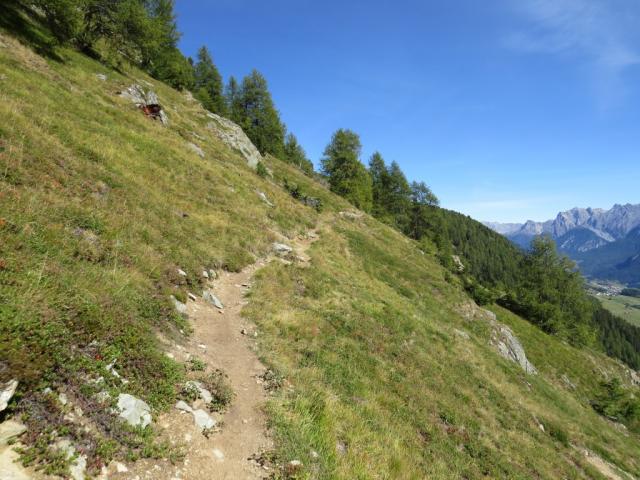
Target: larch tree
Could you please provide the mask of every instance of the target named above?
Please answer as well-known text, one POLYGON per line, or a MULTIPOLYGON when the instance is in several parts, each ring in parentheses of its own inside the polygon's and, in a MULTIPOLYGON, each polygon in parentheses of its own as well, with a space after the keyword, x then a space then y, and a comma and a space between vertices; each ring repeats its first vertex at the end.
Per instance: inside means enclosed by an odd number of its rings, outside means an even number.
POLYGON ((327 177, 332 191, 344 197, 357 207, 367 212, 371 212, 373 200, 371 176, 363 164, 359 160, 361 148, 359 136, 351 130, 339 129, 333 135, 331 141, 325 149, 322 161, 323 172, 327 177))

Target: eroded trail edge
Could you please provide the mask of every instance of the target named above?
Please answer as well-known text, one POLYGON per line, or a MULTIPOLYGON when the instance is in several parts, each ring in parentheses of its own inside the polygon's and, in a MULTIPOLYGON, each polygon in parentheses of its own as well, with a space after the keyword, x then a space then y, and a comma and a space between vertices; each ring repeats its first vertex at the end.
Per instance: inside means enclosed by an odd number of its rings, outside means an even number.
POLYGON ((187 303, 187 312, 194 332, 183 345, 169 346, 168 354, 183 363, 195 358, 205 363, 209 369, 221 369, 227 376, 235 395, 228 409, 221 414, 209 414, 218 423, 209 436, 203 435, 195 424, 192 414, 173 409, 160 417, 158 422, 166 437, 172 444, 185 446, 186 457, 175 465, 167 461, 144 460, 130 466, 123 466, 110 477, 115 479, 220 480, 262 479, 269 476, 271 471, 254 460, 263 453, 273 449, 273 443, 267 432, 267 419, 263 409, 268 397, 262 378, 267 370, 258 358, 256 342, 257 331, 255 325, 242 317, 241 310, 248 302, 246 295, 251 286, 254 273, 272 261, 297 262, 303 267, 311 261, 306 251, 319 236, 313 230, 287 243, 293 248, 290 253, 281 258, 276 255, 260 260, 237 273, 220 272, 218 278, 209 282, 209 288, 223 304, 222 310, 199 296, 187 303))

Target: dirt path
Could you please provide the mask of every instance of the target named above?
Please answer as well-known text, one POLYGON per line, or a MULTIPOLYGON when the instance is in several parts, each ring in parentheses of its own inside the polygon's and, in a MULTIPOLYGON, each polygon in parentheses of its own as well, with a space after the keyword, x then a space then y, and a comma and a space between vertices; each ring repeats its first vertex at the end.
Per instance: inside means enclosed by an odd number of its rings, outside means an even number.
MULTIPOLYGON (((250 480, 267 478, 271 472, 262 467, 250 458, 274 447, 267 433, 266 418, 262 408, 268 397, 260 378, 266 369, 257 357, 254 336, 255 326, 241 317, 241 309, 246 303, 245 294, 251 286, 251 280, 255 272, 277 257, 273 257, 258 262, 237 273, 221 272, 219 277, 210 283, 210 289, 223 303, 225 309, 219 310, 201 298, 187 303, 188 313, 194 330, 186 345, 169 348, 169 354, 179 361, 187 361, 191 358, 197 358, 203 361, 211 368, 220 368, 227 374, 235 395, 229 409, 222 415, 214 414, 210 415, 218 422, 218 429, 207 438, 201 434, 194 424, 192 415, 173 409, 159 418, 158 423, 171 443, 186 445, 186 458, 175 466, 167 461, 142 460, 132 465, 110 465, 108 478, 138 480, 250 480)), ((287 243, 293 247, 292 257, 303 267, 311 261, 306 251, 319 236, 314 230, 287 243)))

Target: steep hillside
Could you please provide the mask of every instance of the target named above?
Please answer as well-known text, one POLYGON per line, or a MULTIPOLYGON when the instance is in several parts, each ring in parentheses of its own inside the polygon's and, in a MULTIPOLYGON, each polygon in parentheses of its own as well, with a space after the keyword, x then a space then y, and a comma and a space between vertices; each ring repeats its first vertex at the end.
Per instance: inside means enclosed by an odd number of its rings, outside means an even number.
MULTIPOLYGON (((640 475, 638 425, 623 426, 596 413, 590 402, 602 395, 601 381, 618 377, 629 392, 637 392, 631 371, 596 351, 569 347, 501 308, 481 309, 466 296, 459 279, 443 269, 438 258, 391 228, 358 211, 289 164, 268 156, 263 162, 268 171, 263 178, 250 168, 241 152, 222 141, 212 119, 190 95, 170 89, 135 70, 116 72, 76 52, 60 49, 58 60, 42 57, 7 34, 0 35, 0 329, 0 383, 17 378, 19 386, 1 420, 22 420, 28 429, 20 438, 23 462, 47 473, 67 475, 80 457, 67 456, 60 440, 70 442, 87 463, 87 472, 97 475, 107 464, 112 478, 126 478, 116 460, 135 472, 142 463, 151 478, 172 478, 177 464, 186 479, 222 478, 224 455, 216 445, 232 426, 242 429, 246 419, 221 416, 218 430, 178 432, 168 420, 176 400, 195 400, 185 381, 226 366, 234 352, 205 342, 225 325, 236 333, 228 338, 246 353, 255 347, 268 370, 257 382, 269 391, 266 410, 273 447, 255 453, 255 460, 277 478, 469 478, 615 478, 604 473, 640 475), (211 288, 225 301, 226 287, 250 288, 242 313, 248 325, 217 322, 216 318, 240 314, 229 307, 207 316, 202 291, 211 288), (144 116, 131 101, 118 95, 135 83, 154 90, 168 118, 168 126, 144 116), (131 427, 117 417, 117 400, 124 393, 147 401, 153 421, 148 427, 131 427), (296 247, 296 253, 271 261, 274 241, 296 247), (321 201, 322 209, 307 205, 289 194, 283 185, 321 201), (199 471, 185 468, 196 447, 210 453, 197 457, 199 471), (175 351, 205 351, 200 357, 178 357, 175 351), (524 360, 516 335, 533 367, 524 360)), ((238 402, 246 385, 237 385, 235 401, 218 382, 212 382, 217 398, 238 402)))

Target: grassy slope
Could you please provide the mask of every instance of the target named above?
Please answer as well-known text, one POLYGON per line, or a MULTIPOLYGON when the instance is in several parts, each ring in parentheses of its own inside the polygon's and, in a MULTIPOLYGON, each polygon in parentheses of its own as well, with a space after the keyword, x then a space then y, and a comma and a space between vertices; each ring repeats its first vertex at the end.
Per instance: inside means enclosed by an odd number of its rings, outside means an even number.
POLYGON ((597 297, 604 307, 612 313, 633 325, 640 326, 640 298, 637 298, 620 295, 619 296, 609 297, 601 296, 597 297))
POLYGON ((501 358, 488 346, 489 326, 482 318, 466 319, 469 301, 458 285, 448 283, 434 256, 421 254, 409 240, 368 217, 352 221, 336 215, 347 204, 292 168, 274 159, 268 161, 278 181, 285 177, 300 184, 304 193, 322 197, 326 208, 321 215, 289 198, 280 187, 253 174, 236 154, 222 146, 207 129, 203 111, 179 93, 158 84, 154 85, 172 120, 169 129, 148 120, 114 93, 144 76, 137 71, 125 76, 109 71, 107 83, 94 77, 106 68, 78 54, 63 51, 65 62, 46 61, 5 38, 11 48, 0 48, 0 111, 0 232, 2 267, 0 274, 0 358, 9 368, 0 372, 3 377, 19 375, 30 388, 58 382, 82 396, 77 373, 104 374, 105 363, 117 357, 121 373, 132 381, 126 388, 161 408, 170 404, 181 368, 160 354, 152 331, 174 332, 180 324, 167 301, 168 294, 197 290, 202 267, 240 268, 266 252, 276 230, 292 236, 318 223, 321 237, 311 248, 312 268, 271 264, 259 273, 247 313, 260 326, 262 356, 292 387, 279 390, 269 407, 281 459, 301 459, 312 478, 600 478, 567 442, 586 447, 638 475, 638 436, 624 433, 592 411, 587 403, 603 373, 623 375, 623 368, 598 353, 575 350, 549 337, 504 310, 495 309, 500 319, 513 327, 541 374, 532 378, 501 358), (200 144, 208 155, 204 161, 184 146, 188 140, 200 144), (277 207, 271 210, 256 196, 255 189, 264 190, 277 207), (99 356, 87 356, 87 344, 100 339, 99 356), (98 236, 92 240, 74 234, 79 227, 98 236), (186 285, 175 273, 177 266, 190 273, 186 285), (563 374, 578 386, 575 392, 562 383, 563 374), (454 328, 470 332, 468 340, 455 333, 454 328), (547 427, 542 433, 536 419, 547 427))

